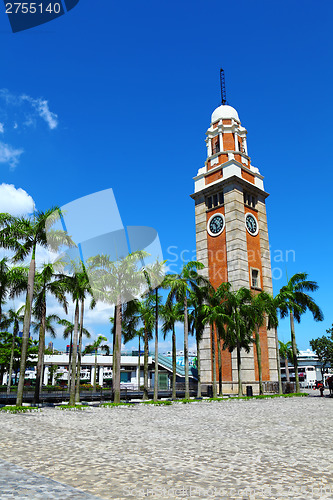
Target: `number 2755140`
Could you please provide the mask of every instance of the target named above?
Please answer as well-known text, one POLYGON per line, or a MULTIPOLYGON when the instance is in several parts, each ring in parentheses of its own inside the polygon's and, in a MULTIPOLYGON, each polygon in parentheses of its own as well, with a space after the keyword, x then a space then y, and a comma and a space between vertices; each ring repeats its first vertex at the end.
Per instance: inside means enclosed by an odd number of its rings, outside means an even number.
POLYGON ((15 2, 13 3, 6 3, 6 13, 9 14, 29 14, 27 13, 33 14, 37 13, 39 14, 46 13, 53 14, 51 13, 58 14, 61 12, 61 3, 50 3, 46 5, 41 3, 33 2, 15 2))

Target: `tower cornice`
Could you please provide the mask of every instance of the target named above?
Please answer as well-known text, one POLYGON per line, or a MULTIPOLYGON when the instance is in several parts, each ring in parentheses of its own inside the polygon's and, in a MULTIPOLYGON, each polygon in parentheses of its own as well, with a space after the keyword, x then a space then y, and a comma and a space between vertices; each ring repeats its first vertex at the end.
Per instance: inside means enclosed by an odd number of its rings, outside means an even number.
POLYGON ((206 166, 200 169, 197 176, 194 177, 195 185, 195 193, 202 193, 207 187, 218 184, 224 186, 228 179, 234 177, 245 183, 244 185, 253 187, 257 189, 265 195, 263 180, 265 178, 260 174, 258 169, 254 167, 250 168, 247 167, 233 158, 225 163, 217 165, 209 170, 208 171, 206 166), (221 176, 220 178, 209 183, 206 182, 208 178, 219 172, 221 172, 221 176), (254 182, 248 181, 242 174, 246 175, 250 175, 254 182))
POLYGON ((223 188, 233 184, 233 185, 238 184, 244 187, 246 190, 251 191, 256 195, 261 196, 265 199, 269 196, 269 193, 258 187, 245 179, 241 178, 237 175, 233 175, 225 179, 220 179, 209 184, 204 187, 200 190, 190 195, 191 198, 195 200, 203 196, 209 195, 215 192, 218 185, 223 186, 223 188))

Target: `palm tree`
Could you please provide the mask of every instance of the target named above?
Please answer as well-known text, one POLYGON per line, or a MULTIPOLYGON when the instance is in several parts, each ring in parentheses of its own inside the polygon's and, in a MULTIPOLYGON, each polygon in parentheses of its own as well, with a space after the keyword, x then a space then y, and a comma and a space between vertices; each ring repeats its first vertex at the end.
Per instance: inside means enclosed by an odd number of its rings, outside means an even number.
POLYGON ((289 384, 290 380, 290 375, 289 370, 288 361, 293 362, 293 356, 292 345, 291 341, 284 343, 281 341, 279 341, 279 354, 282 359, 284 359, 285 364, 286 380, 289 384))
POLYGON ((123 305, 142 293, 142 289, 147 287, 146 279, 142 269, 137 268, 141 265, 144 258, 148 256, 147 252, 141 251, 136 251, 117 261, 112 261, 109 255, 98 255, 88 259, 89 269, 89 279, 91 280, 94 296, 97 300, 101 300, 109 303, 115 305, 115 335, 113 351, 113 380, 114 402, 120 402, 120 383, 121 351, 122 321, 123 305))
MULTIPOLYGON (((79 330, 79 337, 78 358, 77 362, 76 381, 77 379, 76 386, 76 390, 75 401, 78 402, 80 401, 80 385, 81 369, 81 365, 83 334, 84 334, 90 337, 90 333, 87 334, 87 330, 83 327, 84 317, 85 298, 83 296, 81 299, 81 303, 80 322, 78 326, 79 330)), ((86 290, 92 297, 90 304, 90 309, 92 309, 96 306, 96 302, 92 294, 92 290, 88 281, 86 290)))
POLYGON ((204 331, 204 316, 202 306, 198 306, 195 302, 195 305, 192 304, 191 310, 189 314, 189 330, 192 336, 196 335, 195 336, 196 342, 196 348, 197 352, 196 363, 198 384, 197 389, 197 398, 201 398, 201 368, 200 345, 204 331))
POLYGON ((108 345, 106 344, 102 344, 102 342, 106 342, 107 338, 101 335, 99 335, 93 344, 88 345, 85 347, 84 354, 94 352, 95 354, 95 362, 94 373, 93 390, 96 391, 97 369, 97 359, 98 349, 100 349, 104 351, 109 355, 110 349, 108 345))
POLYGON ((211 331, 212 358, 213 370, 213 397, 217 397, 216 378, 216 357, 215 346, 217 340, 218 352, 219 380, 219 395, 222 395, 222 367, 221 344, 221 340, 225 340, 225 325, 229 325, 229 316, 226 314, 221 302, 221 293, 224 293, 226 284, 222 283, 216 291, 212 288, 209 295, 208 304, 203 305, 202 308, 203 324, 209 324, 211 331))
POLYGON ((273 297, 266 292, 262 291, 262 292, 252 295, 251 309, 250 312, 255 324, 255 339, 257 360, 259 380, 259 392, 261 396, 264 392, 263 389, 262 370, 261 349, 260 336, 259 332, 260 328, 265 324, 268 318, 268 324, 273 325, 271 324, 277 325, 277 314, 273 297))
POLYGON ((24 310, 24 306, 21 306, 17 311, 10 309, 7 311, 5 319, 2 316, 2 321, 1 326, 7 328, 11 325, 13 325, 12 344, 11 349, 9 369, 8 375, 7 386, 7 394, 10 394, 10 390, 12 377, 14 359, 14 355, 16 343, 17 336, 19 332, 19 326, 22 321, 23 323, 24 316, 21 312, 24 310))
MULTIPOLYGON (((70 294, 75 305, 74 322, 73 343, 71 365, 71 372, 70 395, 69 404, 73 405, 78 402, 79 396, 80 370, 81 359, 80 344, 82 347, 83 323, 84 302, 88 294, 93 296, 91 285, 85 266, 82 261, 77 262, 71 261, 70 264, 72 275, 64 277, 64 284, 66 291, 70 294), (80 321, 80 304, 81 306, 81 324, 80 321), (78 340, 79 342, 79 351, 78 348, 78 340)), ((95 301, 93 297, 90 307, 93 308, 95 305, 95 301)))
MULTIPOLYGON (((42 310, 38 312, 38 309, 34 311, 34 315, 37 321, 32 321, 31 324, 33 328, 34 333, 39 334, 38 349, 37 367, 36 374, 36 382, 34 398, 34 404, 39 402, 40 393, 43 383, 43 378, 42 376, 43 372, 45 349, 45 333, 49 333, 52 338, 56 338, 56 331, 53 324, 54 322, 58 322, 60 319, 58 315, 54 314, 45 316, 42 310)), ((46 314, 46 308, 45 311, 46 314)))
POLYGON ((159 288, 164 287, 165 265, 166 260, 162 262, 156 261, 152 266, 148 267, 145 271, 145 273, 150 293, 152 293, 155 288, 155 354, 154 377, 154 401, 158 401, 158 383, 159 379, 158 370, 158 327, 159 305, 159 299, 158 292, 159 288))
MULTIPOLYGON (((10 362, 12 356, 13 348, 13 337, 15 336, 7 331, 1 331, 0 334, 0 381, 2 381, 5 370, 7 373, 9 372, 10 362)), ((15 363, 19 356, 20 346, 20 340, 16 334, 14 343, 13 364, 17 366, 17 362, 15 363)), ((2 325, 4 325, 4 314, 3 319, 2 325)))
POLYGON ((168 303, 160 308, 160 314, 163 321, 162 328, 164 341, 168 332, 172 332, 172 399, 175 400, 176 398, 176 361, 177 363, 176 354, 176 337, 175 326, 176 322, 183 322, 184 319, 183 316, 182 304, 176 303, 168 303))
POLYGON ((169 304, 175 300, 182 303, 184 307, 184 350, 185 372, 185 398, 189 399, 189 370, 188 347, 188 334, 189 330, 188 319, 188 304, 189 294, 191 290, 196 290, 198 286, 202 286, 207 284, 207 279, 198 274, 198 270, 204 269, 204 265, 202 263, 195 261, 191 261, 184 265, 182 271, 178 274, 167 275, 165 281, 165 287, 170 289, 170 291, 166 303, 169 304))
POLYGON ((135 331, 141 323, 143 325, 144 347, 144 383, 143 398, 144 400, 148 399, 148 368, 149 346, 149 342, 153 337, 153 333, 155 322, 155 297, 149 294, 145 296, 145 298, 140 300, 136 299, 128 302, 124 308, 123 320, 124 326, 125 324, 124 330, 127 334, 131 331, 135 331))
MULTIPOLYGON (((135 313, 138 311, 129 311, 129 313, 126 312, 127 308, 125 305, 125 313, 123 316, 123 325, 122 323, 124 343, 126 343, 130 341, 137 337, 138 339, 138 373, 137 382, 138 390, 140 390, 141 372, 141 338, 144 338, 144 327, 138 328, 138 326, 141 322, 141 318, 135 313)), ((111 316, 110 321, 112 324, 111 332, 114 336, 114 318, 111 316)))
POLYGON ((322 321, 324 317, 322 311, 311 296, 305 292, 314 292, 319 288, 317 282, 308 280, 308 273, 298 273, 291 277, 291 278, 286 285, 282 287, 279 293, 279 298, 281 317, 286 317, 289 313, 291 334, 291 339, 296 385, 296 393, 300 392, 300 388, 298 370, 297 349, 295 332, 294 319, 300 324, 301 315, 308 310, 311 312, 315 321, 322 321))
MULTIPOLYGON (((268 329, 274 329, 275 333, 274 337, 275 337, 276 362, 278 378, 278 392, 281 396, 283 393, 282 383, 281 376, 280 355, 279 351, 279 347, 278 332, 277 330, 279 322, 278 318, 278 314, 280 314, 281 308, 280 309, 281 303, 279 295, 271 299, 270 306, 270 310, 271 314, 268 315, 268 329)), ((282 304, 283 306, 283 301, 282 304)))
POLYGON ((14 251, 13 262, 23 261, 30 256, 30 263, 28 275, 28 282, 26 292, 25 313, 23 325, 22 347, 20 365, 20 375, 17 393, 16 406, 22 406, 25 374, 27 353, 32 310, 36 265, 35 263, 37 247, 51 248, 53 250, 57 251, 61 245, 66 244, 73 247, 73 242, 65 232, 61 230, 51 230, 52 226, 60 218, 60 210, 57 206, 44 212, 35 211, 31 218, 15 217, 9 214, 4 213, 0 214, 0 246, 14 251))
MULTIPOLYGON (((73 338, 73 334, 75 326, 74 323, 73 323, 68 320, 64 319, 59 319, 58 324, 64 327, 63 336, 64 340, 69 338, 70 342, 69 349, 69 360, 68 381, 69 386, 70 384, 70 373, 71 373, 70 369, 72 357, 73 338)), ((81 321, 78 326, 78 328, 80 332, 80 336, 81 336, 81 331, 83 336, 84 335, 88 338, 92 337, 91 336, 90 332, 85 328, 83 326, 81 321)), ((79 344, 79 352, 80 350, 80 342, 79 344)), ((82 346, 82 340, 80 337, 81 343, 82 346)), ((80 378, 80 373, 79 375, 79 380, 80 378)))
POLYGON ((21 293, 26 289, 27 285, 27 269, 24 267, 10 267, 8 258, 6 256, 0 260, 0 325, 2 321, 2 308, 8 298, 13 298, 21 293))
POLYGON ((48 326, 46 323, 47 313, 47 296, 53 296, 64 309, 67 315, 67 311, 68 303, 66 297, 63 276, 58 276, 56 280, 53 264, 44 264, 43 269, 35 274, 35 294, 33 314, 37 321, 35 329, 39 329, 39 345, 37 365, 35 390, 34 399, 35 404, 39 402, 40 391, 45 349, 45 333, 47 328, 51 335, 51 336, 55 335, 55 331, 52 325, 52 321, 57 321, 61 319, 56 315, 49 316, 48 326))
POLYGON ((255 327, 255 323, 251 313, 251 302, 252 298, 250 290, 244 287, 241 288, 236 291, 231 290, 231 283, 222 283, 219 287, 216 292, 221 301, 221 309, 227 320, 227 325, 224 336, 223 350, 227 348, 231 352, 236 349, 237 357, 238 383, 238 396, 242 396, 242 375, 241 350, 245 349, 246 352, 250 352, 250 348, 253 342, 253 332, 255 327))

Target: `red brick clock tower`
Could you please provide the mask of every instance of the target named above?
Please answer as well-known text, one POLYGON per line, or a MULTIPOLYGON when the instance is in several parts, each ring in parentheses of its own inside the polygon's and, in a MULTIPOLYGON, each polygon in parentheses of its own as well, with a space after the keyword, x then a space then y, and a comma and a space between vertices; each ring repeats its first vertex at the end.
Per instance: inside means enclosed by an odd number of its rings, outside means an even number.
MULTIPOLYGON (((256 290, 264 290, 272 295, 272 285, 270 255, 265 202, 268 195, 264 189, 263 177, 257 168, 252 165, 247 146, 247 131, 241 124, 237 111, 231 106, 224 104, 214 110, 211 119, 211 124, 207 132, 207 159, 204 167, 200 168, 195 179, 195 193, 191 195, 195 202, 195 213, 197 260, 205 265, 205 273, 215 288, 223 282, 229 281, 235 290, 244 286, 256 290)), ((260 331, 262 357, 263 381, 277 381, 276 346, 275 332, 264 327, 260 331)), ((201 383, 212 385, 212 354, 210 328, 206 327, 200 347, 201 367, 201 383)), ((237 377, 236 353, 231 354, 227 351, 222 351, 222 374, 223 390, 237 392, 237 377)), ((254 385, 254 390, 258 390, 258 368, 253 345, 249 354, 242 350, 242 369, 243 383, 254 385)))

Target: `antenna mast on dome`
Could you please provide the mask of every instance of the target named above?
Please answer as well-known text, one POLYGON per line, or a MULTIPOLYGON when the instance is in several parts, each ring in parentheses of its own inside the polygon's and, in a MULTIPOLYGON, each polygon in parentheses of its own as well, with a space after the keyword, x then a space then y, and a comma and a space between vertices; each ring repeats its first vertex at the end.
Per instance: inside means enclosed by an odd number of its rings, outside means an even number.
POLYGON ((224 71, 221 67, 220 72, 220 77, 221 93, 221 97, 222 105, 224 105, 228 104, 227 100, 226 99, 226 93, 225 78, 224 71))

